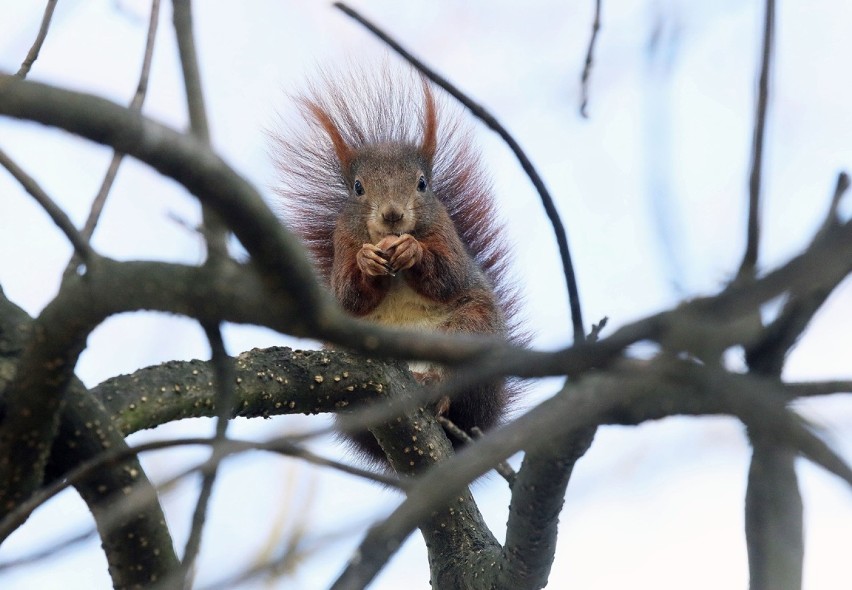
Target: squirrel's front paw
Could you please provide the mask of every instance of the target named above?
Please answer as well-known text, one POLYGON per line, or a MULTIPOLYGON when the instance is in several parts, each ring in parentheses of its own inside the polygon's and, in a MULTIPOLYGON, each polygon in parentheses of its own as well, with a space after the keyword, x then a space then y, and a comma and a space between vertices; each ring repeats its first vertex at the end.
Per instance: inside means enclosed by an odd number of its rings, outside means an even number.
MULTIPOLYGON (((391 255, 387 262, 394 273, 411 268, 422 260, 423 254, 423 248, 419 241, 409 234, 402 234, 394 239, 384 246, 383 250, 391 255)), ((378 244, 382 247, 383 243, 387 238, 378 244)))
POLYGON ((356 262, 361 272, 368 276, 383 276, 392 274, 390 265, 382 249, 375 245, 367 243, 362 246, 356 255, 356 262))

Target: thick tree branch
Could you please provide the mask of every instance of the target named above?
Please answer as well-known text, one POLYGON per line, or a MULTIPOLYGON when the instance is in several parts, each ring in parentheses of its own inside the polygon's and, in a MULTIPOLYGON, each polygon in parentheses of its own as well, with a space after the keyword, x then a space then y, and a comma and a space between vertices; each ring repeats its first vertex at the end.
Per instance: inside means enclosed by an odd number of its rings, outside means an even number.
POLYGON ((58 127, 132 155, 182 184, 205 204, 216 210, 229 226, 263 272, 270 289, 298 305, 306 328, 336 321, 340 314, 318 284, 311 265, 297 239, 285 229, 254 188, 235 172, 206 146, 194 139, 145 118, 139 114, 101 98, 26 81, 20 81, 11 76, 0 76, 0 114, 31 120, 58 127))
POLYGON ((568 433, 559 433, 560 444, 550 447, 527 452, 512 491, 506 539, 501 558, 503 566, 497 575, 497 588, 508 590, 515 588, 542 588, 546 585, 555 555, 559 518, 563 506, 566 489, 576 463, 591 446, 597 428, 592 427, 568 433))
MULTIPOLYGON (((371 555, 370 561, 359 560, 350 564, 337 580, 337 588, 360 588, 370 582, 381 566, 427 514, 451 501, 469 482, 482 475, 496 463, 521 450, 529 452, 562 442, 553 438, 553 432, 577 432, 605 423, 633 424, 677 414, 690 415, 726 414, 736 416, 764 439, 781 448, 798 452, 842 478, 852 487, 852 469, 804 426, 800 418, 785 408, 774 381, 734 374, 689 363, 665 360, 652 366, 639 365, 616 371, 612 369, 581 380, 558 395, 544 402, 511 424, 491 432, 474 445, 425 473, 407 498, 385 521, 371 528, 358 550, 358 555, 371 555)), ((502 563, 496 561, 492 568, 480 573, 480 577, 498 576, 502 563)))
MULTIPOLYGON (((152 579, 161 578, 178 564, 163 514, 151 485, 134 455, 126 454, 122 461, 115 461, 72 482, 92 511, 105 548, 114 587, 119 588, 147 585, 152 579), (146 492, 149 499, 121 518, 113 518, 111 514, 116 502, 132 489, 146 492)), ((110 417, 102 406, 93 399, 76 379, 69 389, 67 402, 63 406, 61 426, 52 447, 46 473, 48 481, 62 482, 69 470, 106 452, 122 453, 128 450, 123 437, 111 424, 110 417)), ((0 375, 14 374, 13 364, 22 350, 32 328, 32 318, 0 294, 0 375)), ((31 510, 11 523, 0 526, 0 539, 4 539, 24 521, 31 510)), ((8 383, 0 376, 0 393, 8 383)))
MULTIPOLYGON (((75 486, 94 516, 108 564, 114 588, 145 587, 153 581, 165 578, 179 564, 157 495, 135 455, 129 455, 125 460, 114 462, 78 481, 75 486), (115 511, 129 493, 146 498, 127 510, 115 511)), ((45 473, 46 481, 62 481, 69 470, 108 451, 120 452, 129 450, 123 436, 110 423, 110 415, 89 394, 78 381, 69 388, 61 417, 60 426, 45 473)))
POLYGON ((765 445, 758 436, 750 435, 753 449, 749 472, 745 503, 745 525, 748 554, 751 590, 800 590, 802 582, 802 571, 804 552, 803 519, 803 509, 794 462, 795 454, 786 449, 780 449, 774 444, 765 445))

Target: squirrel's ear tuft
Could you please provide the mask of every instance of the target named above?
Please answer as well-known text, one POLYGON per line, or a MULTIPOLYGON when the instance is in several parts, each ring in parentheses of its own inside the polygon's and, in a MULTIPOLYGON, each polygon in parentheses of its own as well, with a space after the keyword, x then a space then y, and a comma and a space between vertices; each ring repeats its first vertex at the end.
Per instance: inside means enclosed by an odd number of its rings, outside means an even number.
POLYGON ((426 76, 422 77, 424 97, 423 112, 423 139, 420 148, 421 154, 431 168, 433 162, 437 146, 437 116, 435 99, 426 76))
POLYGON ((355 150, 350 146, 346 142, 332 119, 322 107, 316 103, 311 101, 305 101, 305 106, 313 116, 318 124, 323 128, 328 135, 332 143, 334 151, 340 164, 341 169, 345 175, 349 174, 355 155, 355 150))

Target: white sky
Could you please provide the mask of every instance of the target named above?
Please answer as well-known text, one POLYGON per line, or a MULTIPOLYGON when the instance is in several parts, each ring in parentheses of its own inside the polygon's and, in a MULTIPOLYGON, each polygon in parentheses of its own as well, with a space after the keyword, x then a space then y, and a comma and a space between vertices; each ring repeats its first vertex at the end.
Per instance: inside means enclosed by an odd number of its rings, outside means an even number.
MULTIPOLYGON (((594 2, 383 2, 352 2, 493 112, 524 146, 556 199, 567 226, 587 324, 609 315, 612 329, 690 296, 715 292, 732 276, 744 246, 746 183, 763 2, 642 0, 607 1, 591 80, 589 121, 578 116, 579 82, 594 2), (655 22, 663 25, 659 52, 652 56, 646 48, 655 22)), ((741 426, 730 419, 668 419, 636 428, 602 428, 592 450, 578 465, 568 493, 550 588, 746 588, 747 580, 742 507, 749 453, 741 426)), ((852 168, 852 112, 849 105, 852 3, 836 0, 819 3, 779 2, 776 55, 765 159, 763 269, 779 264, 801 249, 822 220, 838 170, 852 168)), ((197 38, 214 146, 232 165, 271 198, 272 171, 263 132, 287 106, 283 90, 301 83, 314 65, 350 58, 370 60, 384 53, 377 41, 323 1, 195 2, 197 38)), ((277 550, 280 536, 305 519, 312 544, 334 535, 330 548, 313 553, 295 578, 249 584, 243 588, 323 588, 337 575, 367 526, 397 505, 397 495, 343 476, 276 458, 246 455, 229 463, 216 489, 198 571, 200 587, 244 568, 263 546, 277 550)), ((51 33, 29 78, 95 93, 126 104, 135 90, 146 30, 148 1, 62 0, 51 33)), ((552 348, 570 341, 570 325, 554 242, 536 195, 505 145, 479 124, 476 131, 515 245, 516 265, 537 347, 552 348)), ((196 203, 174 184, 129 160, 123 164, 93 245, 112 257, 199 262, 200 243, 175 217, 191 224, 198 219, 196 203)), ((0 172, 0 284, 9 298, 36 315, 54 294, 71 249, 43 212, 5 172, 0 172)), ((111 155, 108 150, 38 126, 0 119, 0 146, 41 183, 80 226, 111 155)), ((166 360, 208 357, 204 336, 193 322, 152 313, 113 318, 93 332, 77 373, 88 384, 166 360)), ((807 524, 805 589, 840 590, 852 586, 848 555, 852 540, 852 495, 838 480, 804 462, 800 465, 807 524)), ((848 377, 852 344, 852 285, 847 281, 833 296, 789 360, 786 376, 792 379, 848 377)), ((2 588, 108 588, 105 560, 94 541, 34 566, 0 575, 2 588)), ((165 0, 145 114, 178 128, 186 124, 169 4, 165 0)), ((3 561, 80 530, 88 521, 84 505, 70 492, 38 513, 0 551, 3 561)), ((36 34, 44 3, 0 0, 0 70, 15 72, 36 34)), ((372 588, 429 588, 424 543, 415 533, 372 588)), ((846 395, 802 407, 848 460, 852 460, 852 409, 846 395)), ((503 536, 509 492, 493 476, 475 485, 475 496, 498 538, 503 536)), ((165 494, 164 504, 178 547, 183 547, 196 492, 194 481, 165 494)), ((318 425, 318 417, 288 417, 267 421, 237 421, 231 434, 259 439, 318 425)), ((229 352, 293 342, 270 331, 234 326, 226 332, 229 352)), ((206 453, 183 451, 144 457, 150 476, 159 482, 206 453)), ((133 436, 131 442, 213 431, 210 421, 184 422, 133 436)), ((558 383, 546 382, 532 394, 529 403, 556 390, 558 383)), ((315 445, 322 454, 341 455, 333 440, 315 445)))

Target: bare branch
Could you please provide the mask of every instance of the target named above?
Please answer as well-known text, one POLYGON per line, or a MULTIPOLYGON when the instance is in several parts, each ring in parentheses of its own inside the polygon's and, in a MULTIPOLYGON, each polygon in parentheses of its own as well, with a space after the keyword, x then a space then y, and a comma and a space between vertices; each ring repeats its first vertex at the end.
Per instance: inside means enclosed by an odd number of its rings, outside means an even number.
POLYGON ((841 171, 838 175, 828 213, 821 229, 818 235, 828 231, 840 223, 839 214, 838 216, 840 203, 850 186, 850 178, 847 172, 841 171))
MULTIPOLYGON (((473 444, 474 438, 466 432, 457 426, 454 422, 443 416, 438 416, 437 420, 449 435, 466 444, 473 444)), ((495 466, 495 471, 505 479, 511 488, 515 480, 516 474, 513 468, 505 461, 502 461, 495 466)), ((471 434, 477 438, 481 438, 484 434, 481 429, 474 426, 471 430, 471 434)))
POLYGON ((37 58, 47 35, 57 0, 48 0, 43 16, 39 31, 35 40, 20 68, 15 75, 23 80, 26 77, 37 58))
MULTIPOLYGON (((515 481, 517 477, 517 473, 515 471, 507 461, 500 461, 495 467, 495 471, 503 477, 508 484, 510 489, 514 486, 515 481)), ((471 432, 476 440, 481 439, 485 433, 478 427, 475 426, 471 428, 471 432)))
POLYGON ((513 152, 538 192, 545 210, 553 228, 561 258, 569 298, 573 327, 574 343, 582 343, 585 339, 585 332, 577 283, 569 249, 566 231, 554 202, 542 179, 531 162, 517 142, 492 114, 481 105, 476 103, 445 78, 430 68, 423 62, 414 56, 386 33, 345 4, 337 1, 334 6, 362 25, 427 77, 454 97, 501 137, 513 152))
POLYGON ((333 320, 337 308, 318 284, 312 266, 297 239, 285 229, 255 189, 203 144, 109 101, 92 96, 0 75, 0 113, 33 120, 58 127, 110 146, 144 161, 162 173, 177 180, 202 201, 219 212, 253 258, 282 296, 299 293, 296 298, 306 306, 299 317, 308 324, 318 321, 318 315, 325 315, 324 321, 333 320))
POLYGON ((41 187, 38 183, 13 161, 4 151, 0 149, 0 165, 7 169, 10 173, 39 204, 51 218, 71 243, 79 257, 88 264, 93 263, 98 257, 85 237, 79 233, 70 219, 64 212, 41 187))
POLYGON ((753 275, 757 266, 760 235, 760 222, 759 217, 763 147, 765 132, 766 119, 769 97, 769 81, 774 29, 775 0, 766 0, 761 65, 752 149, 752 157, 749 184, 749 208, 747 242, 746 250, 739 271, 740 276, 753 275))
POLYGON ((804 547, 803 534, 803 506, 794 464, 795 454, 786 449, 780 449, 773 445, 766 445, 752 436, 754 449, 749 472, 745 508, 745 524, 750 576, 749 590, 801 590, 804 547))
MULTIPOLYGON (((397 477, 360 468, 317 455, 283 437, 261 442, 242 440, 192 437, 149 442, 132 447, 106 450, 78 464, 74 468, 35 493, 0 521, 0 538, 4 538, 24 523, 35 510, 67 488, 78 485, 105 468, 120 464, 126 460, 142 453, 186 446, 208 446, 219 450, 219 461, 234 454, 260 450, 300 459, 312 464, 333 469, 390 487, 404 490, 410 485, 397 477)), ((207 461, 183 472, 160 486, 166 488, 188 475, 205 468, 207 461)), ((139 501, 139 494, 132 495, 126 501, 139 501)))
MULTIPOLYGON (((209 146, 211 142, 209 126, 203 94, 192 23, 192 15, 191 0, 173 0, 173 22, 178 45, 185 87, 190 124, 191 133, 203 143, 209 146)), ((227 257, 227 228, 223 221, 209 207, 202 205, 202 212, 209 259, 222 259, 227 257)))
MULTIPOLYGON (((780 313, 762 332, 760 337, 746 346, 746 360, 749 367, 762 374, 780 376, 788 353, 794 346, 813 318, 834 290, 844 279, 844 275, 835 275, 832 281, 816 281, 798 289, 792 289, 780 313)), ((820 240, 824 235, 840 226, 837 211, 841 197, 848 187, 848 176, 844 173, 840 173, 826 218, 821 229, 816 234, 814 241, 820 240)))
POLYGON ((588 103, 588 84, 593 61, 593 53, 598 34, 601 27, 601 0, 595 0, 595 8, 594 19, 592 25, 592 30, 589 42, 581 78, 581 96, 580 113, 583 118, 588 118, 586 107, 588 103))
POLYGON ((852 380, 839 380, 835 381, 784 383, 785 389, 791 398, 802 397, 810 397, 843 393, 847 394, 852 393, 852 380))
MULTIPOLYGON (((178 563, 163 513, 152 486, 135 456, 104 466, 72 484, 90 508, 104 547, 108 549, 106 556, 114 587, 126 587, 147 584, 151 577, 161 576, 175 568, 178 563), (122 497, 130 489, 147 492, 148 501, 139 503, 123 518, 111 518, 111 509, 116 497, 122 497)), ((58 433, 53 443, 45 474, 47 482, 62 481, 66 473, 78 465, 106 451, 119 452, 127 447, 123 435, 110 425, 110 416, 76 379, 66 394, 58 433)), ((32 330, 32 320, 27 313, 4 298, 0 292, 0 375, 14 374, 14 364, 32 330)), ((4 539, 12 530, 5 527, 0 539, 4 539)), ((0 390, 7 380, 0 376, 0 390)))
MULTIPOLYGON (((130 110, 137 112, 141 111, 147 92, 149 75, 152 62, 154 46, 159 18, 160 0, 152 0, 151 10, 145 50, 139 79, 136 90, 129 106, 130 110)), ((92 237, 123 158, 124 154, 114 150, 113 156, 98 193, 94 199, 86 222, 81 232, 88 240, 92 237)))
MULTIPOLYGON (((605 373, 596 373, 570 385, 570 396, 564 392, 547 400, 514 422, 492 432, 454 457, 437 465, 419 479, 417 487, 409 491, 407 498, 386 520, 371 529, 359 547, 358 555, 371 557, 351 562, 337 580, 335 588, 361 588, 373 579, 379 568, 429 512, 445 505, 471 481, 485 473, 497 462, 522 449, 529 453, 537 449, 565 443, 562 437, 554 437, 554 433, 564 433, 568 436, 603 423, 632 424, 678 414, 691 415, 728 414, 736 416, 766 440, 781 448, 799 452, 852 485, 852 469, 809 430, 798 417, 785 408, 775 382, 688 363, 663 360, 652 370, 644 365, 631 370, 629 362, 625 372, 611 370, 605 373)), ((482 576, 498 576, 503 564, 498 559, 490 570, 480 572, 482 576)))
POLYGON ((600 334, 607 324, 609 320, 609 318, 605 316, 597 323, 592 325, 592 328, 588 336, 588 342, 592 343, 599 340, 600 334))
POLYGON ((173 0, 173 22, 180 55, 186 94, 187 104, 192 134, 206 144, 210 144, 210 135, 203 94, 197 55, 192 27, 192 9, 190 0, 173 0))
MULTIPOLYGON (((234 365, 232 360, 228 357, 222 338, 220 325, 206 322, 202 322, 203 328, 210 344, 212 357, 211 362, 215 373, 216 407, 217 417, 215 439, 220 442, 225 441, 228 426, 236 401, 234 365)), ((190 533, 186 542, 181 567, 185 585, 190 587, 194 563, 200 550, 201 538, 210 499, 221 461, 215 445, 209 459, 201 470, 202 476, 201 488, 193 515, 190 533)))
POLYGON ((560 432, 560 444, 545 448, 535 449, 526 453, 512 494, 507 525, 506 541, 502 553, 503 565, 497 577, 499 588, 541 588, 546 585, 554 558, 558 525, 567 487, 575 464, 591 446, 596 431, 594 427, 575 432, 572 437, 560 432))

